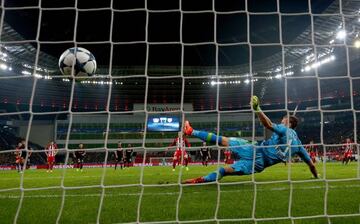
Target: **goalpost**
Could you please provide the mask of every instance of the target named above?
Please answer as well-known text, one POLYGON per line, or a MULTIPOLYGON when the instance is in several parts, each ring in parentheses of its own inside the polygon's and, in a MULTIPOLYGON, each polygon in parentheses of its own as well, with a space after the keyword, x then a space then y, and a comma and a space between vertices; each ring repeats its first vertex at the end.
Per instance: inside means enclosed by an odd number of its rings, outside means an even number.
MULTIPOLYGON (((296 80, 315 79, 317 92, 315 109, 298 110, 297 113, 319 112, 321 127, 319 144, 324 147, 324 153, 326 157, 326 147, 342 145, 336 144, 329 144, 324 141, 324 135, 325 113, 336 112, 349 112, 353 114, 353 122, 354 144, 356 148, 356 157, 359 158, 359 147, 357 137, 357 124, 358 108, 354 103, 354 81, 360 78, 350 75, 349 49, 355 48, 344 40, 340 43, 336 43, 332 40, 328 43, 317 43, 314 16, 337 16, 341 18, 342 28, 345 32, 347 20, 359 17, 360 16, 342 11, 346 0, 338 0, 338 11, 327 14, 317 14, 312 12, 313 1, 308 0, 308 8, 307 12, 285 13, 281 12, 281 0, 276 0, 276 10, 269 12, 250 12, 249 7, 249 1, 245 1, 245 10, 216 10, 216 0, 211 0, 212 8, 208 10, 187 11, 181 8, 184 0, 179 0, 179 9, 159 10, 149 9, 147 0, 144 8, 114 9, 113 5, 115 0, 111 0, 111 6, 106 8, 112 11, 109 42, 113 50, 115 44, 128 45, 141 43, 146 45, 145 66, 145 74, 138 77, 145 77, 146 83, 144 109, 131 112, 136 113, 145 113, 144 125, 145 128, 149 116, 155 112, 147 110, 149 86, 151 80, 159 77, 149 76, 149 45, 179 44, 181 48, 181 69, 179 75, 173 76, 182 80, 181 93, 181 109, 171 112, 176 113, 181 113, 183 121, 193 114, 207 113, 211 112, 216 114, 217 119, 217 135, 220 131, 220 116, 232 112, 244 112, 253 113, 252 141, 255 141, 255 113, 250 109, 225 111, 220 109, 220 85, 237 84, 241 82, 234 79, 243 78, 245 74, 226 77, 219 74, 219 61, 220 47, 233 47, 245 44, 248 48, 249 65, 247 79, 240 81, 251 87, 251 95, 255 95, 255 83, 259 80, 284 79, 284 101, 285 109, 270 109, 263 112, 280 112, 293 113, 288 94, 288 82, 296 80), (114 42, 111 36, 114 25, 114 12, 132 12, 135 11, 146 12, 145 39, 140 41, 136 40, 128 42, 114 42), (188 111, 183 109, 184 102, 185 82, 197 78, 207 78, 212 80, 208 83, 216 88, 216 106, 210 110, 202 111, 188 111), (184 69, 184 47, 189 46, 200 46, 206 44, 214 45, 216 58, 215 74, 196 77, 186 76, 184 69), (180 12, 180 41, 168 42, 150 42, 149 37, 149 14, 151 13, 180 12), (183 30, 184 14, 212 13, 214 17, 213 29, 214 41, 187 43, 183 41, 183 30), (325 80, 332 80, 338 78, 346 79, 349 83, 350 101, 351 108, 330 110, 322 107, 322 89, 321 82, 325 80), (218 15, 244 14, 246 18, 247 32, 246 41, 223 43, 218 42, 217 32, 219 28, 217 24, 218 15), (251 16, 268 15, 278 16, 279 41, 267 43, 251 43, 251 16), (309 43, 284 44, 283 37, 282 22, 283 16, 303 16, 310 16, 309 43), (269 74, 255 74, 253 66, 253 48, 262 46, 276 46, 281 48, 280 62, 281 66, 269 74), (330 55, 325 56, 318 53, 320 47, 345 47, 346 69, 346 74, 338 77, 319 75, 319 67, 335 59, 330 55), (310 77, 300 72, 297 76, 285 66, 287 49, 293 47, 308 47, 313 49, 312 60, 302 68, 301 72, 314 71, 315 75, 310 77)), ((107 128, 103 133, 105 140, 104 148, 88 149, 86 151, 104 150, 105 157, 100 184, 96 185, 76 187, 65 186, 65 168, 63 168, 60 186, 54 187, 28 188, 24 186, 24 173, 20 174, 19 186, 15 188, 1 188, 0 192, 4 192, 16 190, 20 191, 19 201, 14 219, 14 223, 18 222, 20 212, 23 208, 24 196, 25 192, 38 190, 57 189, 62 190, 61 203, 58 213, 56 223, 61 223, 68 190, 95 188, 101 190, 96 223, 101 223, 101 217, 104 212, 103 207, 107 189, 125 188, 135 186, 141 188, 137 205, 137 218, 130 223, 207 223, 246 222, 279 221, 284 220, 293 223, 310 219, 323 218, 330 224, 333 218, 360 217, 360 204, 357 212, 334 214, 329 214, 328 209, 330 184, 335 182, 350 181, 360 181, 360 160, 356 162, 356 177, 335 179, 328 178, 326 165, 327 161, 325 159, 320 179, 297 180, 292 177, 292 165, 282 168, 287 170, 287 180, 272 180, 260 181, 255 178, 256 174, 252 174, 249 180, 237 182, 226 182, 218 181, 211 183, 216 185, 216 201, 215 210, 210 219, 198 219, 184 220, 180 218, 181 201, 188 186, 181 183, 184 170, 180 169, 178 182, 168 184, 145 184, 144 178, 147 167, 146 160, 146 154, 159 149, 145 146, 147 129, 144 128, 141 146, 133 148, 143 152, 143 160, 140 168, 140 179, 139 184, 107 185, 105 179, 107 163, 114 150, 108 147, 111 116, 118 114, 126 114, 130 112, 114 112, 110 110, 111 94, 113 84, 109 84, 106 107, 104 111, 96 112, 78 112, 72 111, 76 79, 82 78, 66 77, 71 83, 71 89, 68 114, 69 114, 69 123, 65 145, 60 151, 66 153, 65 166, 69 163, 69 155, 72 151, 69 147, 70 134, 74 116, 85 114, 107 114, 107 128), (142 221, 141 217, 145 188, 169 186, 178 187, 179 189, 175 205, 176 214, 173 220, 142 221), (225 218, 219 216, 220 205, 224 187, 248 184, 253 184, 252 211, 250 217, 225 218), (316 183, 321 182, 325 186, 323 206, 323 214, 294 216, 292 209, 293 204, 296 199, 293 197, 294 185, 302 183, 316 183), (278 217, 257 217, 258 194, 263 190, 263 185, 277 183, 289 184, 287 215, 278 217)), ((0 28, 0 37, 3 29, 5 11, 10 10, 39 9, 39 24, 41 24, 43 11, 48 10, 59 11, 69 9, 76 11, 73 42, 77 46, 89 42, 77 42, 77 25, 79 12, 88 10, 78 8, 78 0, 75 0, 75 7, 49 8, 42 7, 42 1, 39 0, 39 4, 35 6, 17 7, 6 7, 3 0, 1 4, 2 10, 0 28)), ((35 93, 37 89, 38 80, 45 77, 36 77, 36 69, 32 69, 33 83, 29 110, 25 112, 30 114, 28 129, 26 135, 26 141, 29 141, 31 127, 35 115, 60 114, 65 112, 34 112, 33 108, 35 93)), ((41 25, 38 25, 36 38, 32 40, 9 41, 10 43, 23 44, 32 41, 39 43, 47 43, 52 42, 40 40, 41 25)), ((168 164, 172 162, 172 157, 150 157, 150 163, 168 164)), ((131 78, 131 75, 118 78, 111 76, 113 51, 109 59, 109 82, 114 83, 125 78, 131 78)), ((40 47, 37 47, 36 58, 34 68, 37 68, 40 58, 40 47)), ((1 116, 22 114, 22 112, 1 113, 1 116)), ((220 166, 220 152, 222 148, 218 146, 218 169, 220 166)), ((14 149, 9 151, 0 151, 0 154, 14 152, 14 149)), ((13 77, 0 77, 0 80, 15 78, 13 77)), ((61 75, 52 77, 65 78, 61 75)), ((101 9, 91 9, 90 11, 96 11, 101 9)), ((1 40, 0 44, 8 44, 1 40)), ((203 184, 204 187, 211 184, 203 184)))

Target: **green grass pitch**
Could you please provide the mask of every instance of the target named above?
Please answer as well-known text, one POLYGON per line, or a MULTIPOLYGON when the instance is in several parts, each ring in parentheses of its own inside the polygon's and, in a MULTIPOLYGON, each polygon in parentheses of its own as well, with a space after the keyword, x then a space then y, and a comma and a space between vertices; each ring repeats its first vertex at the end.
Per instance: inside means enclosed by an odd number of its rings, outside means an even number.
MULTIPOLYGON (((65 169, 64 187, 93 186, 88 188, 66 190, 62 214, 58 223, 96 223, 102 190, 99 186, 104 172, 104 185, 110 188, 105 188, 103 204, 100 217, 100 223, 125 223, 137 221, 137 209, 141 187, 137 186, 119 187, 110 187, 126 184, 139 184, 141 170, 140 166, 122 170, 91 168, 85 169, 82 173, 72 169, 65 169)), ((178 182, 181 169, 182 179, 197 177, 216 170, 216 166, 203 167, 199 166, 190 166, 189 172, 178 167, 174 173, 170 167, 144 167, 143 174, 144 189, 140 209, 140 222, 149 222, 172 221, 176 220, 176 205, 181 191, 178 216, 180 221, 214 219, 217 206, 218 188, 216 184, 207 185, 187 186, 168 186, 178 182), (145 186, 150 185, 156 184, 159 186, 145 186)), ((325 208, 330 215, 345 214, 359 214, 353 217, 330 218, 330 223, 360 223, 360 179, 335 182, 329 181, 327 191, 325 181, 321 181, 292 184, 291 217, 312 216, 322 216, 325 208), (327 195, 327 206, 324 206, 325 195, 327 195)), ((23 185, 25 189, 34 188, 54 187, 49 189, 33 190, 25 190, 24 196, 17 223, 29 224, 56 223, 62 201, 63 190, 58 188, 61 184, 63 170, 59 169, 47 174, 44 170, 27 170, 24 174, 23 185)), ((286 165, 279 164, 264 171, 254 176, 256 182, 261 183, 256 185, 256 198, 255 217, 260 219, 269 218, 288 217, 289 199, 291 188, 289 183, 271 183, 271 181, 287 180, 289 168, 291 171, 291 180, 310 180, 311 175, 305 164, 300 163, 286 165)), ((220 186, 220 196, 217 219, 251 219, 253 210, 254 192, 254 183, 227 184, 242 181, 252 181, 252 176, 233 176, 224 178, 219 182, 226 183, 220 186)), ((4 191, 3 189, 19 188, 20 182, 19 174, 15 171, 0 171, 0 224, 13 223, 18 206, 21 193, 18 189, 4 191)), ((357 178, 359 170, 358 164, 354 163, 344 166, 339 163, 326 163, 326 180, 357 178)), ((329 219, 320 217, 308 219, 295 219, 293 223, 329 223, 329 219)), ((290 219, 278 220, 260 221, 257 223, 292 223, 290 219)), ((324 179, 324 168, 323 164, 317 164, 318 171, 324 179)), ((230 222, 232 220, 223 220, 218 223, 254 223, 254 221, 230 222)), ((201 223, 217 223, 214 221, 207 221, 201 223)))

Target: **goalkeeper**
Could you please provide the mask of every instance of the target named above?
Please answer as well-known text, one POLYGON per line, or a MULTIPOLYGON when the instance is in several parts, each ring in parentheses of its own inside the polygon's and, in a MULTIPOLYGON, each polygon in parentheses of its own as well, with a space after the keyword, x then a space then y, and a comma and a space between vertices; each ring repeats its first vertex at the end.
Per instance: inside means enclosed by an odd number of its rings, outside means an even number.
POLYGON ((233 153, 237 155, 240 159, 230 166, 225 168, 221 167, 217 172, 212 172, 206 176, 184 181, 184 183, 190 184, 208 182, 219 180, 224 176, 233 175, 248 175, 254 173, 262 172, 266 168, 281 162, 286 162, 290 160, 292 156, 297 155, 308 165, 311 172, 315 178, 319 178, 316 169, 307 152, 299 139, 295 130, 298 120, 295 116, 284 116, 280 124, 275 124, 261 111, 258 96, 253 96, 251 100, 251 105, 258 117, 260 121, 265 127, 273 132, 272 136, 268 139, 260 142, 251 142, 244 139, 231 137, 218 136, 214 134, 203 131, 194 130, 190 125, 189 121, 185 121, 184 128, 185 135, 191 135, 208 142, 217 142, 221 145, 228 147, 233 153))

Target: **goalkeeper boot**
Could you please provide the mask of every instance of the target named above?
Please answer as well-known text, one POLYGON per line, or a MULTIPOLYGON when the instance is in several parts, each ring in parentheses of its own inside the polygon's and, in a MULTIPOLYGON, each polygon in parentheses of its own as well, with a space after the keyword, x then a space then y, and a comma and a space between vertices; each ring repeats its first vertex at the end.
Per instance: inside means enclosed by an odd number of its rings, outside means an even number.
POLYGON ((192 135, 193 129, 191 126, 189 121, 185 121, 184 124, 184 133, 185 135, 189 135, 190 137, 191 133, 192 135))
POLYGON ((204 183, 205 181, 206 180, 202 177, 199 177, 197 178, 185 180, 185 181, 181 183, 185 184, 189 184, 204 183))

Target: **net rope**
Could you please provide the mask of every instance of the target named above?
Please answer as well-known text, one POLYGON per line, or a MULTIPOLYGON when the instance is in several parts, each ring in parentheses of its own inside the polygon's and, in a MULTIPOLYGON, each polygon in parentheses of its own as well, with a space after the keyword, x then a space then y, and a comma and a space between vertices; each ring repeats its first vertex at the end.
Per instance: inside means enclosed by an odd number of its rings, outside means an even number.
MULTIPOLYGON (((349 54, 349 47, 344 42, 340 44, 315 44, 314 16, 340 16, 344 25, 346 18, 359 17, 355 15, 348 15, 343 13, 343 1, 339 0, 339 13, 323 14, 312 13, 311 0, 308 0, 309 11, 302 13, 280 13, 280 0, 277 0, 277 12, 250 12, 248 8, 248 2, 245 0, 245 10, 237 10, 225 12, 215 11, 215 0, 212 1, 212 10, 186 11, 182 10, 182 0, 179 0, 179 9, 163 10, 150 10, 145 0, 145 8, 125 9, 113 9, 113 0, 111 0, 111 7, 91 9, 79 9, 77 0, 74 7, 50 8, 41 7, 41 0, 39 0, 39 4, 35 6, 19 7, 5 7, 4 1, 0 2, 2 11, 13 10, 39 9, 39 17, 36 36, 35 40, 1 41, 2 44, 19 44, 31 42, 37 42, 35 62, 33 73, 34 75, 39 61, 40 44, 55 43, 75 43, 75 47, 81 44, 88 44, 109 43, 111 48, 108 78, 111 82, 117 78, 111 76, 113 51, 114 45, 146 43, 145 75, 121 76, 121 79, 132 77, 146 77, 146 83, 144 109, 133 111, 133 113, 145 113, 145 127, 149 115, 163 113, 147 111, 148 88, 150 79, 164 78, 163 76, 148 76, 149 58, 149 45, 181 44, 181 75, 168 76, 166 78, 182 78, 181 105, 180 110, 172 111, 181 113, 184 121, 187 114, 196 114, 212 112, 217 113, 217 134, 219 134, 220 126, 220 118, 222 114, 240 112, 254 112, 250 110, 241 110, 223 111, 219 110, 219 85, 216 85, 216 109, 203 111, 183 111, 184 101, 185 83, 187 79, 195 79, 208 78, 208 76, 184 77, 184 46, 215 45, 216 65, 215 74, 216 80, 220 82, 219 69, 219 47, 228 46, 245 45, 249 46, 249 72, 253 75, 252 60, 252 47, 259 46, 281 46, 282 52, 282 73, 285 78, 285 109, 288 114, 292 114, 287 105, 288 99, 287 85, 289 79, 305 79, 314 77, 285 77, 285 47, 312 47, 316 56, 318 47, 328 47, 345 46, 346 51, 347 71, 346 76, 326 77, 319 77, 317 66, 314 69, 317 82, 318 100, 318 109, 298 110, 298 112, 320 112, 321 123, 320 142, 324 149, 325 156, 327 146, 342 146, 325 143, 323 134, 324 112, 352 112, 354 119, 354 138, 357 154, 360 155, 357 140, 357 127, 356 120, 357 116, 355 107, 353 94, 350 95, 351 103, 351 109, 326 110, 321 108, 321 80, 347 78, 350 82, 350 92, 353 93, 353 86, 352 81, 360 78, 350 76, 349 54), (99 11, 103 10, 111 10, 110 35, 114 26, 114 12, 131 12, 146 11, 145 41, 114 42, 111 34, 109 41, 89 42, 76 41, 78 18, 79 12, 88 11, 99 11), (43 41, 39 39, 43 10, 70 10, 75 10, 75 21, 73 41, 43 41), (167 12, 180 12, 180 41, 150 42, 148 38, 149 20, 149 13, 165 13, 167 12), (187 43, 183 42, 183 15, 195 13, 214 13, 214 42, 187 43), (217 15, 234 14, 237 13, 246 13, 247 19, 247 42, 217 43, 217 15), (256 44, 250 42, 250 15, 277 15, 279 19, 279 43, 256 44), (311 17, 311 44, 289 44, 283 43, 282 34, 282 17, 287 15, 296 16, 306 15, 311 17)), ((181 184, 182 176, 182 169, 180 169, 177 183, 163 185, 151 184, 144 184, 144 172, 147 152, 158 149, 145 146, 146 134, 146 127, 144 131, 142 146, 135 148, 144 151, 143 161, 140 170, 139 184, 105 185, 106 167, 109 154, 112 150, 107 147, 108 143, 111 118, 112 115, 125 114, 129 112, 116 112, 110 111, 111 85, 109 85, 108 99, 105 111, 83 112, 75 112, 71 110, 74 98, 75 78, 72 79, 71 92, 68 111, 50 112, 33 112, 34 97, 38 79, 33 77, 33 84, 29 107, 29 111, 1 113, 2 116, 30 113, 28 130, 25 137, 28 143, 33 119, 36 115, 59 114, 69 113, 69 124, 67 132, 65 147, 59 150, 66 153, 65 163, 62 173, 60 186, 48 187, 24 188, 24 176, 26 169, 20 176, 20 183, 18 188, 0 189, 1 192, 20 190, 19 202, 14 219, 14 223, 18 222, 26 191, 62 189, 61 203, 55 223, 60 223, 68 190, 91 188, 99 188, 101 191, 97 216, 97 223, 100 223, 106 188, 141 187, 137 207, 137 217, 135 223, 197 223, 214 221, 218 223, 225 221, 233 222, 246 221, 254 221, 289 220, 293 223, 297 220, 301 219, 326 218, 328 223, 331 224, 331 218, 360 216, 360 206, 359 213, 339 214, 328 214, 328 207, 329 183, 347 181, 360 181, 360 159, 357 163, 357 178, 327 179, 326 158, 324 161, 321 179, 295 180, 291 179, 292 165, 287 166, 288 174, 287 180, 261 181, 256 181, 255 174, 251 174, 251 180, 225 183, 217 181, 213 183, 204 183, 200 185, 210 185, 215 184, 217 188, 216 194, 216 204, 213 218, 200 220, 180 220, 180 205, 185 185, 181 184), (65 174, 70 152, 69 143, 72 123, 74 115, 90 114, 103 114, 107 114, 107 122, 105 140, 105 156, 100 185, 95 185, 71 187, 65 186, 65 174), (146 222, 141 220, 141 211, 145 187, 169 187, 174 186, 179 187, 179 193, 176 202, 176 213, 175 220, 146 222), (240 184, 253 184, 253 201, 251 218, 218 218, 221 200, 221 187, 240 184), (288 215, 283 217, 257 218, 256 213, 258 186, 275 183, 288 183, 289 187, 288 215), (324 200, 324 213, 319 215, 297 216, 292 216, 293 195, 294 183, 311 183, 313 182, 321 182, 325 183, 324 200)), ((252 127, 252 140, 255 141, 255 123, 256 115, 252 113, 253 122, 252 127)), ((2 13, 0 23, 0 38, 2 33, 5 13, 2 13)), ((216 142, 218 149, 218 158, 217 168, 220 168, 220 152, 221 146, 216 142)), ((0 79, 20 78, 25 76, 1 76, 0 79)), ((283 112, 283 109, 272 109, 264 112, 283 112)), ((254 95, 254 83, 251 81, 251 95, 254 95)), ((0 153, 8 153, 15 152, 15 150, 7 150, 0 153)), ((41 150, 33 150, 33 153, 44 152, 41 150)), ((104 148, 85 149, 90 151, 104 148)), ((258 76, 259 79, 267 77, 258 76)), ((24 164, 26 168, 27 157, 24 164)), ((255 163, 253 163, 253 171, 255 168, 255 163)), ((53 76, 63 78, 65 76, 53 76)), ((317 56, 314 61, 317 62, 317 56)), ((28 144, 25 149, 28 150, 28 144)))

